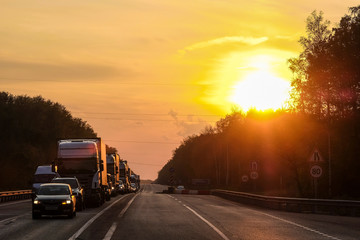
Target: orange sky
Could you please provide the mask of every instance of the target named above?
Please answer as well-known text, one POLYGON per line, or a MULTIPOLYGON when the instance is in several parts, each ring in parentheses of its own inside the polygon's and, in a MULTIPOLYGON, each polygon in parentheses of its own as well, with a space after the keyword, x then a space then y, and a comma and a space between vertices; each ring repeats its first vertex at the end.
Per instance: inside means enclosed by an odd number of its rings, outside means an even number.
POLYGON ((314 10, 323 10, 326 18, 335 24, 347 12, 347 8, 359 4, 358 0, 280 1, 260 0, 249 1, 231 0, 197 0, 193 1, 153 0, 110 0, 106 1, 90 0, 64 0, 60 1, 26 0, 0 0, 0 90, 17 95, 41 96, 64 105, 75 116, 87 121, 107 144, 117 148, 122 158, 127 159, 134 171, 144 179, 155 179, 159 170, 172 157, 172 152, 186 136, 199 133, 206 126, 213 123, 230 111, 233 105, 231 94, 237 91, 238 82, 250 74, 255 59, 266 58, 274 77, 289 80, 291 75, 286 66, 286 60, 297 55, 301 49, 297 41, 304 33, 306 17, 314 10))

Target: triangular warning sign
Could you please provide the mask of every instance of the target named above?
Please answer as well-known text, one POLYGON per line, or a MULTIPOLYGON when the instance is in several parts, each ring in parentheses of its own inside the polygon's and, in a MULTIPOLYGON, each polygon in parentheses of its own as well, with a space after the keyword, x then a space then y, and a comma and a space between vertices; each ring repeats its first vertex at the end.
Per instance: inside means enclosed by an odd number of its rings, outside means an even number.
POLYGON ((320 153, 320 151, 316 148, 314 148, 314 149, 309 157, 308 161, 311 162, 323 162, 324 160, 324 159, 320 153))

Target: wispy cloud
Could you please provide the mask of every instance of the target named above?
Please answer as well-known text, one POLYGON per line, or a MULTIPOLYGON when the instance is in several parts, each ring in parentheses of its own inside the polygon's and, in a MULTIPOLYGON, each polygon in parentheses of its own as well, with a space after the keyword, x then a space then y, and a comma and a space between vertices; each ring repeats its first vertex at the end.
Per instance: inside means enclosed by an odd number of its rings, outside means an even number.
POLYGON ((15 82, 50 81, 101 81, 105 78, 117 76, 118 77, 127 77, 134 74, 130 69, 119 69, 112 66, 98 64, 80 63, 65 63, 61 64, 51 63, 25 62, 4 60, 0 59, 0 82, 15 82))
POLYGON ((252 37, 236 36, 227 36, 219 38, 218 38, 207 41, 199 42, 184 48, 185 49, 180 50, 181 53, 184 53, 188 51, 192 51, 198 49, 209 47, 217 45, 221 45, 231 43, 240 43, 248 45, 255 45, 259 44, 268 40, 268 37, 262 37, 256 38, 252 37))

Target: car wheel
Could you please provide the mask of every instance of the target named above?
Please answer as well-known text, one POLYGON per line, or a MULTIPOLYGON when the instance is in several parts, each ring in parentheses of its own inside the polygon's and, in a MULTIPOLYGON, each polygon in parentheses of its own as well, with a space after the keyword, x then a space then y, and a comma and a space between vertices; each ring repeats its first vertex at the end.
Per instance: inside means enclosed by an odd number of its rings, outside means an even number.
POLYGON ((74 216, 74 212, 72 212, 68 214, 68 218, 72 219, 74 216))
POLYGON ((32 218, 35 219, 39 219, 41 216, 41 214, 36 213, 32 213, 32 218))

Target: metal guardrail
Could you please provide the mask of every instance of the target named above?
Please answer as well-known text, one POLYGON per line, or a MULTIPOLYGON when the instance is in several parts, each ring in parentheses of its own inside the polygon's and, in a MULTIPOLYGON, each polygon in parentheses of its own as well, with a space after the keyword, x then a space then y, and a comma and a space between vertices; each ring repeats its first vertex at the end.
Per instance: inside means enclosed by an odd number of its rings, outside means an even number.
POLYGON ((27 199, 31 198, 32 194, 32 191, 30 190, 16 190, 18 191, 14 191, 0 192, 0 202, 5 202, 17 200, 27 199))
POLYGON ((271 209, 278 210, 293 212, 311 213, 324 214, 337 215, 356 216, 360 216, 360 201, 340 200, 318 199, 295 198, 275 197, 252 194, 246 193, 223 190, 216 189, 212 190, 212 194, 226 199, 242 203, 271 209))

